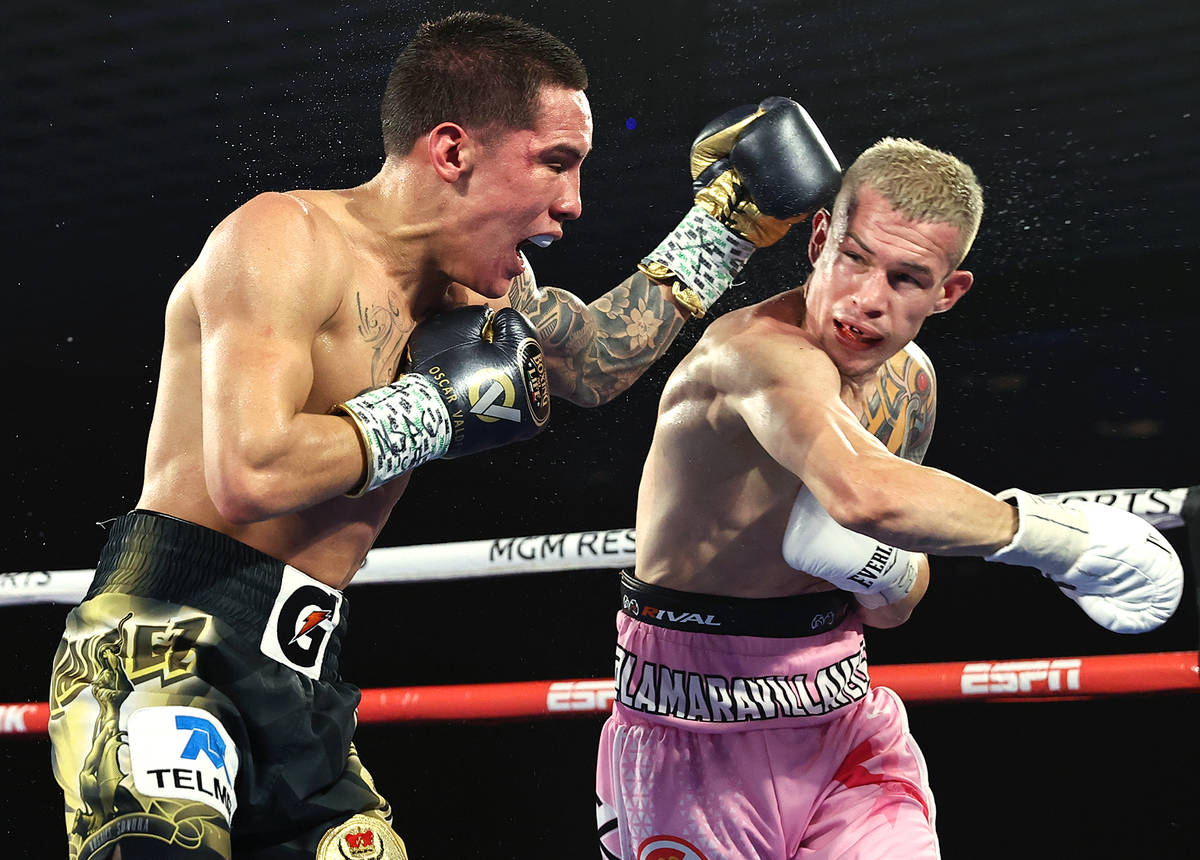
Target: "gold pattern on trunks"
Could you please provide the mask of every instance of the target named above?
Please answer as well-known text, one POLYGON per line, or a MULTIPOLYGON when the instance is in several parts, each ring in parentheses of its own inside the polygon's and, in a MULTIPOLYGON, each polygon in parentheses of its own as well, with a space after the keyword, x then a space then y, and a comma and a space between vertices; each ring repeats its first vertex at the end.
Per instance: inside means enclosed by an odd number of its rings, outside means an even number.
MULTIPOLYGON (((122 763, 128 760, 126 732, 120 728, 121 706, 134 688, 127 669, 135 664, 134 655, 127 654, 129 614, 112 630, 87 639, 67 650, 57 665, 52 686, 53 705, 60 717, 63 706, 88 687, 99 709, 90 746, 83 755, 78 776, 78 793, 82 805, 67 824, 69 857, 81 860, 103 855, 110 846, 132 834, 191 849, 204 845, 215 848, 228 845, 228 834, 217 812, 206 804, 162 798, 140 799, 133 791, 132 780, 122 763)), ((179 634, 190 622, 180 622, 179 629, 172 624, 139 626, 147 635, 132 638, 153 648, 142 679, 159 674, 176 653, 172 646, 164 646, 164 641, 174 643, 179 636, 169 637, 154 645, 152 632, 173 629, 179 634)), ((192 619, 201 623, 190 627, 198 635, 205 619, 192 619)), ((163 671, 164 682, 172 670, 163 671)))
POLYGON ((138 684, 149 677, 158 676, 164 686, 192 674, 195 667, 196 653, 195 649, 208 621, 206 617, 199 616, 181 620, 172 618, 166 625, 138 625, 134 628, 132 653, 126 657, 126 670, 128 677, 133 684, 138 684))
POLYGON ((111 654, 118 654, 123 664, 124 676, 131 684, 139 684, 152 677, 158 677, 162 685, 166 686, 191 675, 195 669, 196 646, 207 624, 207 618, 200 616, 187 619, 170 619, 166 625, 139 624, 127 629, 130 614, 113 630, 102 635, 68 642, 53 671, 50 702, 51 719, 56 719, 67 705, 101 673, 106 672, 106 662, 111 654))

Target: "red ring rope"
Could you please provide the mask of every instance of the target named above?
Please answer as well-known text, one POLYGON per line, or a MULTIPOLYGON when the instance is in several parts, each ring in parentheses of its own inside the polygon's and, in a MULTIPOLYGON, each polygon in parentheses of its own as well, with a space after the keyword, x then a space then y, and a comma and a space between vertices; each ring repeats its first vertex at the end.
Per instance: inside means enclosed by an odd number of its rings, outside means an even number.
MULTIPOLYGON (((907 703, 1088 699, 1106 696, 1176 692, 1200 692, 1200 663, 1196 650, 1119 655, 871 666, 872 683, 893 688, 907 703)), ((614 695, 614 681, 610 678, 364 689, 358 714, 360 723, 521 719, 609 713, 614 695)), ((45 735, 50 710, 46 703, 0 704, 0 735, 45 735)))

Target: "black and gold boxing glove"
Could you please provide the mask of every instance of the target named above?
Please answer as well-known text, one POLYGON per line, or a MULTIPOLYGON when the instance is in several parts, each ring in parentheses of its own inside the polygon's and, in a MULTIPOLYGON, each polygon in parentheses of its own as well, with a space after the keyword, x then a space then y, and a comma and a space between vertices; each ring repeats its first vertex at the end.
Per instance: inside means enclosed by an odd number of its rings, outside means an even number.
POLYGON ((776 243, 794 223, 802 221, 837 194, 842 168, 816 125, 798 102, 779 96, 729 110, 707 124, 695 138, 690 155, 695 205, 676 228, 638 267, 652 278, 672 283, 675 298, 699 318, 729 286, 755 249, 776 243))
POLYGON ((334 411, 349 416, 359 433, 366 459, 366 474, 363 483, 348 495, 359 496, 431 459, 459 457, 533 437, 546 425, 549 415, 549 386, 542 351, 531 323, 516 310, 470 306, 447 311, 423 321, 411 334, 399 377, 393 382, 334 406, 334 411))

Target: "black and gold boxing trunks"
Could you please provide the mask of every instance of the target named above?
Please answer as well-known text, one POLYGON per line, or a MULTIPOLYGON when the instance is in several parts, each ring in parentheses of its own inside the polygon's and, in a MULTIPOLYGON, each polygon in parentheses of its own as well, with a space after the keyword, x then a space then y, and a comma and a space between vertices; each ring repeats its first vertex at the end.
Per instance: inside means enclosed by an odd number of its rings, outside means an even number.
POLYGON ((119 845, 123 860, 183 858, 196 860, 323 858, 404 859, 404 847, 390 827, 390 808, 363 767, 351 742, 360 691, 338 677, 338 658, 349 609, 341 593, 228 536, 191 523, 146 511, 135 511, 114 521, 86 598, 70 612, 52 669, 49 728, 54 773, 64 792, 69 855, 72 860, 104 860, 119 845))

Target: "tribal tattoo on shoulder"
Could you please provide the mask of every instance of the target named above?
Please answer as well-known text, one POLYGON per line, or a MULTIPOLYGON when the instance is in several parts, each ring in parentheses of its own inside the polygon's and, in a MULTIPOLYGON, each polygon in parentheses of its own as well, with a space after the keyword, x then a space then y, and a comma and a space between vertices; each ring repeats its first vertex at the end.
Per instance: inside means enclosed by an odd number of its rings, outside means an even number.
POLYGON ((510 304, 529 318, 536 327, 547 360, 552 392, 582 406, 600 405, 625 390, 666 350, 685 322, 661 287, 639 272, 589 305, 562 289, 538 287, 528 271, 514 280, 509 293, 510 304))
POLYGON ((864 427, 896 454, 916 463, 922 463, 931 441, 936 408, 936 388, 933 370, 922 353, 916 356, 903 349, 882 365, 878 373, 876 390, 869 396, 860 417, 864 427))
POLYGON ((401 319, 400 311, 393 295, 389 290, 387 307, 380 305, 364 305, 362 293, 356 293, 358 332, 363 339, 372 349, 371 381, 374 388, 392 382, 398 367, 400 354, 409 334, 415 326, 410 322, 406 325, 401 319))

